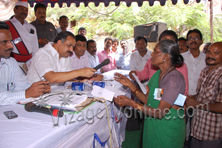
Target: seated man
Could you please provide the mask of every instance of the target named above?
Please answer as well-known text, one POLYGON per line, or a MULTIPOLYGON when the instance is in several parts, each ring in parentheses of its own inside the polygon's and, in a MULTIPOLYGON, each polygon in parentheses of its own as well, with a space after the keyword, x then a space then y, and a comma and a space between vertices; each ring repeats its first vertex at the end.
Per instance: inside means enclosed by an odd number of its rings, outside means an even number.
POLYGON ((122 52, 119 53, 119 58, 116 62, 117 68, 123 70, 130 70, 130 63, 131 51, 129 51, 128 44, 127 40, 123 39, 120 41, 121 49, 122 47, 122 52))
MULTIPOLYGON (((87 46, 86 55, 88 56, 89 62, 90 67, 93 68, 99 65, 100 64, 99 59, 96 53, 97 51, 97 45, 95 41, 91 39, 92 40, 88 40, 87 42, 87 46)), ((100 69, 96 72, 100 73, 100 69)))
MULTIPOLYGON (((142 71, 131 71, 129 75, 131 79, 135 80, 134 79, 132 73, 136 73, 134 74, 137 75, 140 81, 150 79, 152 76, 159 68, 155 66, 151 65, 151 57, 147 62, 142 71)), ((160 34, 159 41, 166 40, 172 40, 176 42, 176 43, 178 42, 178 38, 176 33, 174 31, 170 30, 166 30, 160 34)), ((189 90, 188 75, 188 71, 187 67, 185 63, 182 64, 184 65, 175 65, 176 69, 182 73, 185 79, 186 85, 185 91, 185 95, 189 94, 189 90)))
POLYGON ((73 70, 71 62, 69 57, 73 52, 73 47, 75 46, 76 40, 75 42, 75 37, 71 32, 65 31, 64 32, 60 32, 57 36, 54 41, 54 43, 49 43, 42 48, 39 49, 34 56, 31 63, 27 76, 30 83, 32 83, 40 80, 43 79, 47 80, 50 83, 54 85, 60 85, 64 82, 73 80, 73 79, 81 76, 84 77, 89 77, 93 76, 96 71, 95 69, 89 68, 85 68, 77 70, 73 70))
POLYGON ((13 49, 13 45, 11 41, 12 39, 11 34, 9 30, 9 26, 5 23, 4 22, 0 22, 0 76, 1 74, 0 81, 0 106, 5 105, 13 105, 27 98, 33 97, 37 97, 41 95, 50 91, 50 86, 48 82, 44 81, 42 81, 34 83, 30 86, 26 77, 20 68, 18 64, 14 58, 10 58, 10 55, 13 49))
MULTIPOLYGON (((81 35, 77 35, 76 38, 76 46, 75 44, 73 55, 70 57, 72 65, 74 70, 80 69, 88 67, 90 67, 89 61, 88 57, 86 53, 86 39, 85 37, 81 35)), ((91 80, 94 80, 101 81, 103 77, 102 75, 98 75, 98 76, 96 79, 95 77, 91 80)))
POLYGON ((90 67, 89 62, 88 56, 85 54, 86 48, 86 41, 87 41, 85 37, 81 35, 76 35, 76 44, 74 48, 73 55, 70 57, 73 69, 75 70, 87 67, 90 67))

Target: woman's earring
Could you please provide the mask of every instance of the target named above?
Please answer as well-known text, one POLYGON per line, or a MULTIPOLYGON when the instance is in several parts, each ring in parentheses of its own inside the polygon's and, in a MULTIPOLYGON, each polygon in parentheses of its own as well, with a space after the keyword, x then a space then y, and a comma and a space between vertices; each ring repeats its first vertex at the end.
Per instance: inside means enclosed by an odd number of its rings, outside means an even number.
POLYGON ((162 61, 165 62, 165 60, 162 61))

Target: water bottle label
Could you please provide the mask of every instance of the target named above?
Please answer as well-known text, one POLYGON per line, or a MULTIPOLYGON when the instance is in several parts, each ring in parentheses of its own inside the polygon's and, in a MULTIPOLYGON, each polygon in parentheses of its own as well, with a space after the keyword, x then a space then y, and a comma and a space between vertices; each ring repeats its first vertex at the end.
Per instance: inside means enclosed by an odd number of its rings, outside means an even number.
POLYGON ((103 88, 105 87, 105 82, 95 81, 93 81, 93 85, 96 85, 103 88))
POLYGON ((84 88, 84 83, 82 82, 73 82, 71 86, 72 88, 72 90, 83 91, 85 87, 84 88))

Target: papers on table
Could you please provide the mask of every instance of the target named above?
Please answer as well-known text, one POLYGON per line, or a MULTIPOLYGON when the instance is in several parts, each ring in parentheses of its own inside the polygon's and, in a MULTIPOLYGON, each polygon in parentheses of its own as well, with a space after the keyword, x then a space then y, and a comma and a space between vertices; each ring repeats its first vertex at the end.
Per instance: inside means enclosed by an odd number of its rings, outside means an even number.
POLYGON ((140 87, 143 93, 146 94, 147 92, 146 88, 144 86, 140 81, 138 77, 133 73, 132 74, 134 77, 136 81, 140 87))
POLYGON ((109 71, 102 74, 104 77, 103 79, 107 81, 108 80, 112 80, 110 81, 114 80, 114 75, 115 73, 119 73, 126 76, 127 78, 129 75, 130 70, 111 70, 113 71, 109 71))
POLYGON ((115 94, 115 93, 107 89, 99 87, 99 86, 94 85, 93 88, 92 92, 91 93, 93 96, 98 97, 104 98, 109 101, 112 101, 115 94))

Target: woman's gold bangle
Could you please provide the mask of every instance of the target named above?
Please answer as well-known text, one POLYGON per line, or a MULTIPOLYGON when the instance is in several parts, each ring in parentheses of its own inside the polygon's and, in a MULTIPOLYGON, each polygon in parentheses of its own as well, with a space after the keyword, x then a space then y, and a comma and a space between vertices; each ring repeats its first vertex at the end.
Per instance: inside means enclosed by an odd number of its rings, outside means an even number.
POLYGON ((139 103, 135 103, 137 104, 136 109, 142 111, 142 107, 139 103))
POLYGON ((135 91, 132 92, 136 95, 139 91, 137 88, 135 91))

